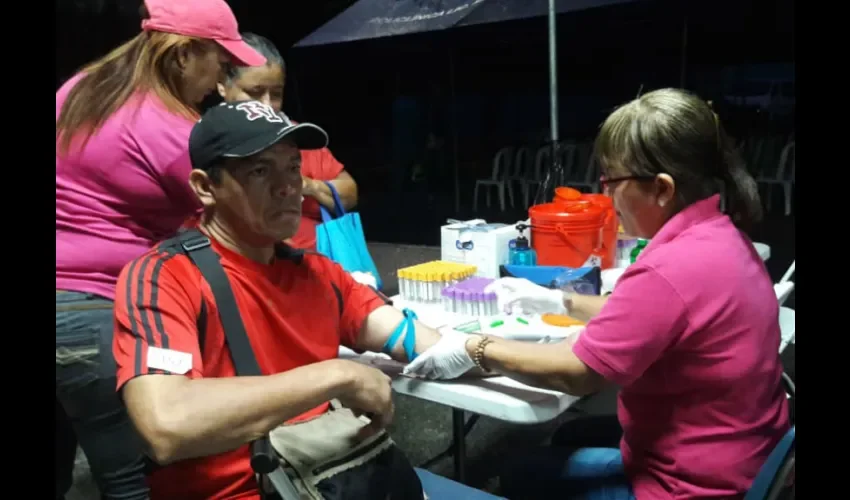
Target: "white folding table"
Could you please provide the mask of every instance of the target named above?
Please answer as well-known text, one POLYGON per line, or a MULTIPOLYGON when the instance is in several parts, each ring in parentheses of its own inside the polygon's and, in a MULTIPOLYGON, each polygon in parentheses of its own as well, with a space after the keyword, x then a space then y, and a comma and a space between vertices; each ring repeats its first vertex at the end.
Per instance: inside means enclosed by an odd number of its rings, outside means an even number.
MULTIPOLYGON (((453 420, 453 449, 456 479, 463 482, 465 478, 465 456, 466 412, 512 423, 529 425, 543 423, 555 419, 580 398, 558 392, 529 386, 505 377, 467 378, 450 381, 432 381, 412 378, 400 375, 403 365, 379 353, 366 353, 361 356, 346 348, 340 348, 340 357, 352 359, 375 366, 393 377, 392 387, 396 392, 451 407, 453 420)), ((536 338, 542 334, 554 337, 563 336, 562 330, 533 320, 529 326, 501 316, 505 324, 495 327, 489 326, 496 318, 479 318, 484 333, 514 338, 523 338, 525 330, 529 330, 527 338, 536 338)), ((407 307, 414 311, 423 324, 435 328, 448 324, 456 325, 476 318, 445 312, 439 304, 406 303, 401 297, 395 296, 391 298, 397 308, 407 307)))

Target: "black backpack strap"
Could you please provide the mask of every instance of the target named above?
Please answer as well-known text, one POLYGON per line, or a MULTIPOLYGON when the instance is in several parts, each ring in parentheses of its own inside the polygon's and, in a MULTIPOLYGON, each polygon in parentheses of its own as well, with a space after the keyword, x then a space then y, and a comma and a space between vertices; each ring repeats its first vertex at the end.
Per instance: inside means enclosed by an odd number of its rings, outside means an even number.
POLYGON ((227 276, 220 262, 219 257, 211 248, 209 238, 196 230, 182 232, 178 237, 183 251, 191 259, 211 288, 218 310, 219 316, 235 367, 237 376, 257 376, 262 375, 251 346, 227 276))
MULTIPOLYGON (((218 310, 219 317, 223 328, 226 342, 229 348, 237 376, 257 376, 262 375, 248 337, 228 278, 220 262, 220 258, 211 248, 209 238, 197 230, 189 230, 178 234, 176 238, 185 254, 191 259, 211 288, 218 310)), ((254 471, 260 474, 268 474, 279 468, 278 457, 267 436, 251 443, 251 464, 254 471)))

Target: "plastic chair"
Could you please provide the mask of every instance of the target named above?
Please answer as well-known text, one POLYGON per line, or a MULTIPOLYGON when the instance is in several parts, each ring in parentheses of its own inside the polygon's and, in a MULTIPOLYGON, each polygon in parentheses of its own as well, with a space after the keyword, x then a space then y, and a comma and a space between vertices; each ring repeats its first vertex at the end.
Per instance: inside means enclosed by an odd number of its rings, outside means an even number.
POLYGON ((783 305, 795 288, 794 282, 790 281, 795 273, 795 262, 794 260, 788 269, 777 284, 773 285, 780 305, 783 305))
POLYGON ((781 335, 781 341, 779 349, 779 352, 782 353, 788 345, 795 342, 795 310, 787 307, 780 307, 779 314, 779 319, 781 335))
POLYGON ((533 170, 530 176, 526 176, 521 182, 522 187, 523 205, 527 209, 530 205, 529 199, 531 187, 538 187, 543 182, 544 172, 549 166, 551 162, 551 146, 542 146, 537 151, 535 157, 533 170))
MULTIPOLYGON (((512 148, 506 147, 498 151, 494 158, 491 173, 491 177, 487 179, 477 179, 475 185, 473 199, 473 209, 477 211, 479 187, 486 189, 487 205, 489 209, 491 202, 491 188, 495 187, 498 195, 501 211, 505 211, 505 191, 506 183, 505 178, 511 164, 511 154, 512 148)), ((512 198, 512 190, 508 193, 512 198)))
POLYGON ((586 188, 592 193, 600 193, 600 187, 599 179, 600 175, 599 165, 592 153, 592 144, 579 144, 576 148, 575 156, 576 166, 580 167, 582 165, 586 166, 583 172, 577 172, 571 171, 572 178, 567 180, 565 184, 571 187, 582 188, 586 188))
POLYGON ((769 174, 762 175, 757 178, 757 183, 766 185, 767 191, 767 198, 766 202, 768 212, 772 207, 773 185, 780 185, 784 196, 785 212, 786 216, 791 215, 792 209, 792 190, 795 183, 795 142, 790 142, 782 150, 776 170, 769 174))
POLYGON ((499 499, 506 500, 502 497, 498 497, 486 492, 472 488, 444 477, 437 475, 426 470, 417 468, 416 471, 420 479, 424 491, 430 500, 452 499, 475 500, 495 500, 499 499))
POLYGON ((520 190, 523 191, 525 180, 531 172, 533 159, 531 148, 523 146, 516 151, 511 168, 507 171, 504 179, 506 186, 510 203, 512 208, 514 207, 513 183, 515 182, 520 186, 520 190))
POLYGON ((788 479, 793 471, 795 463, 795 426, 792 426, 768 457, 760 470, 748 492, 744 497, 744 500, 775 500, 787 487, 788 479))
POLYGON ((774 285, 774 288, 779 304, 783 305, 793 291, 795 286, 793 282, 785 281, 786 282, 781 282, 774 285))
POLYGON ((782 283, 787 282, 792 278, 795 273, 795 265, 796 261, 794 260, 778 283, 782 283))

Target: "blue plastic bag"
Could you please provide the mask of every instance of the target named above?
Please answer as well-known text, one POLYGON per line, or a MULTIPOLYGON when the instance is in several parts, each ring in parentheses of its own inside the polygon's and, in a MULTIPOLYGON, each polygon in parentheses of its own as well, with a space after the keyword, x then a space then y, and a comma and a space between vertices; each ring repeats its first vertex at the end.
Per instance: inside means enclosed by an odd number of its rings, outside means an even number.
POLYGON ((317 251, 341 265, 345 271, 352 272, 357 271, 370 274, 375 278, 379 291, 382 287, 382 280, 368 249, 362 227, 359 213, 345 211, 338 193, 333 185, 329 182, 325 182, 333 196, 335 204, 335 217, 333 217, 325 207, 320 205, 322 224, 316 226, 317 251))

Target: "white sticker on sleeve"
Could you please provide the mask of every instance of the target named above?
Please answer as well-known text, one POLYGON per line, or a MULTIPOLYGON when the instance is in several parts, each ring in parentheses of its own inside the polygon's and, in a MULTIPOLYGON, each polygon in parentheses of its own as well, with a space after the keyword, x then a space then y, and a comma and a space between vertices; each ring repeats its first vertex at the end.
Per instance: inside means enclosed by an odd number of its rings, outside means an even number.
POLYGON ((150 369, 160 369, 174 374, 183 375, 189 372, 192 367, 192 354, 174 350, 149 346, 147 354, 147 367, 150 369))

